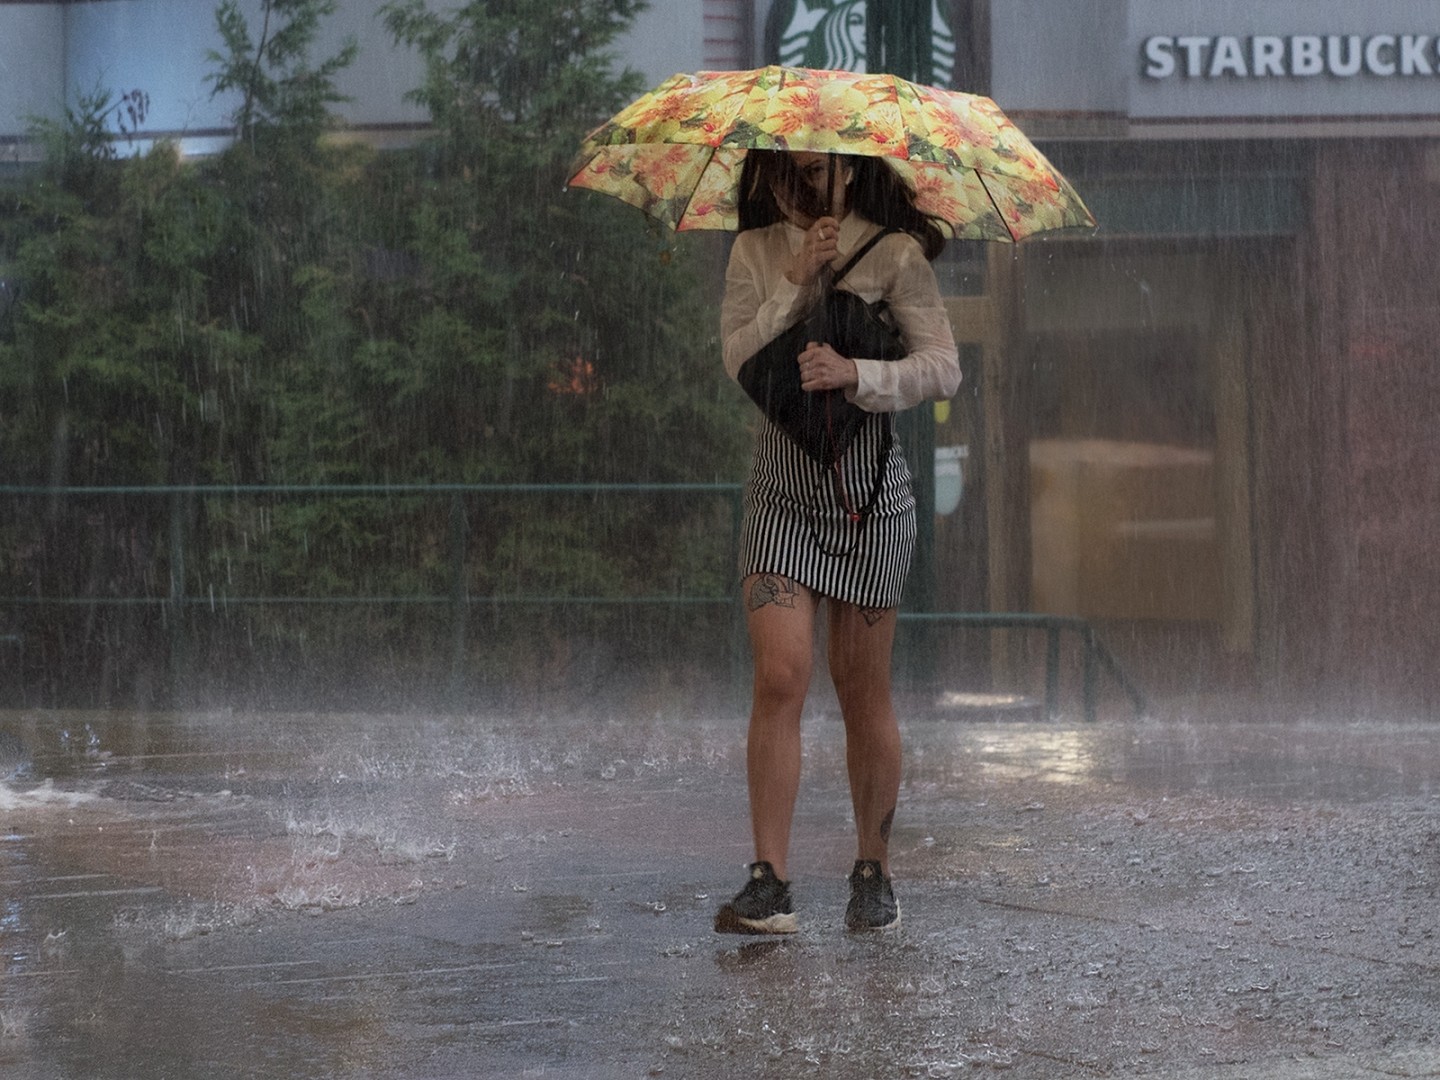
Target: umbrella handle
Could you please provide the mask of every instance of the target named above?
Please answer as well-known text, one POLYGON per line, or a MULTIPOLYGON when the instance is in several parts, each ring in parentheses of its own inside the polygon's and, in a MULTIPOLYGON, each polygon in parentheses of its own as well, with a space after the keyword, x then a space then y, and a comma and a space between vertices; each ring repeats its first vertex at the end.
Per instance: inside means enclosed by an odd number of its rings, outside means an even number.
MULTIPOLYGON (((827 152, 827 174, 825 191, 821 201, 826 216, 833 216, 834 181, 836 176, 836 154, 827 152)), ((829 294, 833 291, 834 267, 827 263, 820 271, 821 289, 821 309, 824 310, 828 305, 829 294)))

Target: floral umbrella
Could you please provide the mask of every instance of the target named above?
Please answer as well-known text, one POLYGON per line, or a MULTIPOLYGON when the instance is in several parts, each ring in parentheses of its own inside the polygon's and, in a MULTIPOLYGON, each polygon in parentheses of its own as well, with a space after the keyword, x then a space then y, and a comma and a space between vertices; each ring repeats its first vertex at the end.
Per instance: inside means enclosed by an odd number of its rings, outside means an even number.
POLYGON ((913 186, 921 210, 941 220, 951 238, 1014 241, 1046 230, 1094 226, 1095 220, 1073 188, 989 98, 933 88, 888 75, 771 66, 750 71, 725 71, 675 75, 588 135, 572 168, 568 185, 603 192, 638 207, 674 229, 737 230, 739 166, 749 148, 883 156, 913 186))

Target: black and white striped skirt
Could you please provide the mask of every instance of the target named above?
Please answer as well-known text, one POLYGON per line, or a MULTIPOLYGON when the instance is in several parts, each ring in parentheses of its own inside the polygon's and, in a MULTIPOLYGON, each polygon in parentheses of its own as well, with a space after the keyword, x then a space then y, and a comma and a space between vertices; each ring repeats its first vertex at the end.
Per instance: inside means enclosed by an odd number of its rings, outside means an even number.
POLYGON ((874 507, 861 525, 853 523, 846 506, 858 510, 868 499, 885 442, 883 419, 878 413, 867 422, 843 458, 838 481, 767 420, 762 419, 745 493, 739 562, 741 579, 760 573, 782 574, 822 595, 867 608, 898 607, 912 558, 916 534, 915 502, 909 470, 897 439, 891 445, 874 507))

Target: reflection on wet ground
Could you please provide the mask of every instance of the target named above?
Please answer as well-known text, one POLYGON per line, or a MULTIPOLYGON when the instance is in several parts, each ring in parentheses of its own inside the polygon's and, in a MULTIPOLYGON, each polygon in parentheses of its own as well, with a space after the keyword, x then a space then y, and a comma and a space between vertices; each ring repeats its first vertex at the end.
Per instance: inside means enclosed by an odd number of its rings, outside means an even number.
POLYGON ((791 861, 802 930, 791 940, 716 938, 709 926, 712 909, 737 886, 748 852, 740 717, 453 717, 95 714, 0 713, 0 729, 31 759, 0 786, 0 1075, 18 1080, 84 1077, 508 1077, 955 1076, 991 1071, 1017 1077, 1267 1077, 1440 1076, 1433 1018, 1437 1004, 1436 878, 1440 873, 1440 754, 1427 724, 1108 720, 1095 725, 915 716, 908 721, 906 790, 892 843, 906 927, 895 935, 850 937, 840 929, 852 846, 840 724, 818 712, 806 722, 806 772, 791 861))

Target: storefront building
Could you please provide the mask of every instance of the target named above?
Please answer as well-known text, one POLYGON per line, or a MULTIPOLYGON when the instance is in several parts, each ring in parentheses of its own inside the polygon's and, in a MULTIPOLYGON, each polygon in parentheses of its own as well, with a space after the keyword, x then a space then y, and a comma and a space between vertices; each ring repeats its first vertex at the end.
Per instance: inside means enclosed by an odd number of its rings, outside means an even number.
POLYGON ((1102 226, 1094 238, 1025 251, 1016 265, 1022 283, 995 384, 1010 407, 997 457, 1007 484, 1030 490, 1030 508, 1013 522, 1031 531, 1031 568, 1005 581, 1014 602, 1110 621, 1150 681, 1200 693, 1244 684, 1352 707, 1434 708, 1437 700, 1435 605, 1440 579, 1428 541, 1440 519, 1434 412, 1440 386, 1428 343, 1439 329, 1431 284, 1440 121, 1440 40, 1423 4, 1251 4, 1024 5, 1030 17, 997 4, 991 12, 994 93, 1088 195, 1102 226), (1051 50, 1033 49, 1038 10, 1059 21, 1051 50))
MULTIPOLYGON (((1440 26, 1427 6, 1411 2, 1196 3, 1191 0, 1036 0, 935 2, 936 68, 950 63, 956 88, 990 93, 1079 187, 1101 223, 1094 235, 1040 240, 1016 248, 953 245, 946 276, 955 329, 965 344, 966 386, 937 422, 936 590, 939 608, 1075 614, 1098 624, 1140 682, 1173 701, 1246 692, 1350 710, 1433 711, 1440 702, 1439 568, 1430 538, 1440 527, 1440 376, 1431 345, 1440 331, 1433 270, 1440 186, 1440 26), (944 475, 959 462, 964 497, 946 499, 944 475)), ((846 60, 841 27, 863 42, 864 4, 777 0, 766 9, 766 59, 846 60)), ((1026 658, 1012 647, 990 658, 1000 678, 1026 658)))

